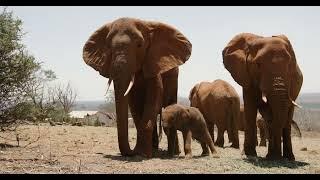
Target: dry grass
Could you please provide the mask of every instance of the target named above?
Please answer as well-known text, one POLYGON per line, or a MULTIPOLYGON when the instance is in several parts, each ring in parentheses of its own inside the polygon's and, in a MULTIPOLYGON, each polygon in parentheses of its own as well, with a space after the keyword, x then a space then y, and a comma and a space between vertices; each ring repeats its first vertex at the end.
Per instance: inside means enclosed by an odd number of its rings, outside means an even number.
MULTIPOLYGON (((154 159, 146 159, 139 157, 122 157, 119 153, 116 128, 112 127, 99 127, 85 126, 81 127, 73 126, 52 126, 44 125, 40 126, 38 132, 38 126, 31 125, 23 126, 24 130, 20 134, 21 137, 28 138, 30 140, 21 142, 19 148, 16 141, 0 139, 0 172, 3 173, 320 173, 320 133, 303 132, 303 139, 293 137, 294 152, 296 156, 296 162, 281 161, 275 162, 266 161, 262 158, 252 159, 248 159, 242 156, 240 150, 229 148, 217 148, 221 158, 204 157, 200 157, 201 151, 201 146, 195 141, 192 142, 192 148, 194 157, 190 159, 185 159, 183 151, 179 157, 169 159, 165 155, 165 151, 167 147, 165 134, 159 148, 164 149, 154 159), (40 134, 40 139, 24 148, 22 147, 32 141, 36 140, 40 134)), ((258 157, 264 157, 267 150, 265 147, 257 147, 258 157)), ((135 129, 130 129, 130 142, 132 148, 135 142, 135 129)), ((240 136, 240 143, 243 144, 243 134, 241 131, 240 136)), ((182 143, 181 135, 179 132, 180 146, 182 143)), ((227 142, 224 146, 228 146, 227 142)))

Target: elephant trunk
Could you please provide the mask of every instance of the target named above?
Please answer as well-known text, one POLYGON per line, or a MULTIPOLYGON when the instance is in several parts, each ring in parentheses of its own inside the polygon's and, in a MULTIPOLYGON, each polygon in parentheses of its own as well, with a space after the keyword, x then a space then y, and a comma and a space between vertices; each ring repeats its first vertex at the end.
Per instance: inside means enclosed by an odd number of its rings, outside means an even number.
POLYGON ((118 141, 120 151, 122 156, 129 155, 132 153, 129 143, 128 138, 128 96, 123 96, 125 88, 120 88, 119 82, 115 81, 114 80, 115 96, 116 109, 117 121, 118 141))
POLYGON ((134 154, 130 147, 128 139, 128 96, 124 96, 132 79, 131 73, 127 73, 129 72, 127 60, 124 56, 118 56, 115 60, 113 66, 113 78, 115 98, 116 110, 117 120, 118 142, 119 147, 121 154, 121 155, 126 156, 134 154))
POLYGON ((290 126, 290 122, 288 118, 288 115, 290 99, 288 93, 288 87, 286 83, 285 82, 284 78, 278 76, 273 78, 272 90, 270 94, 269 93, 268 102, 270 98, 270 102, 272 114, 272 119, 270 123, 269 133, 270 137, 270 147, 272 150, 272 152, 270 152, 274 158, 280 158, 281 156, 281 140, 282 132, 283 128, 286 128, 290 126))
POLYGON ((272 124, 277 124, 278 129, 279 128, 283 128, 289 126, 290 124, 288 117, 288 113, 289 107, 291 102, 288 93, 288 87, 285 82, 283 78, 278 76, 273 78, 273 85, 272 83, 273 88, 270 95, 270 102, 272 110, 273 117, 272 124))

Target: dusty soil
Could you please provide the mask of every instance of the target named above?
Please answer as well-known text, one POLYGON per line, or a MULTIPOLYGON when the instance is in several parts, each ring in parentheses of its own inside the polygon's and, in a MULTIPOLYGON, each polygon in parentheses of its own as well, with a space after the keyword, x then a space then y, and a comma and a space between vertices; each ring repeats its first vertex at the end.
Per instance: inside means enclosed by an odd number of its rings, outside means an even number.
MULTIPOLYGON (((216 148, 221 158, 205 157, 200 156, 202 151, 199 143, 193 140, 192 144, 193 158, 188 159, 184 158, 184 154, 182 146, 182 137, 179 132, 180 145, 182 152, 179 157, 171 158, 167 158, 165 154, 167 147, 166 135, 164 135, 160 144, 161 151, 152 159, 145 159, 141 157, 122 157, 119 153, 116 128, 112 127, 74 126, 52 126, 44 124, 39 126, 35 125, 26 125, 21 127, 19 133, 20 140, 18 147, 15 135, 1 134, 0 143, 0 173, 180 173, 267 173, 320 173, 320 133, 314 132, 302 132, 303 138, 293 137, 293 147, 296 158, 295 162, 283 161, 268 161, 263 158, 266 155, 267 147, 257 147, 258 158, 249 159, 241 154, 242 147, 239 149, 228 148, 229 144, 225 134, 225 148, 216 148)), ((131 149, 135 144, 135 129, 129 129, 131 149)), ((243 144, 243 133, 240 131, 240 144, 243 144)))

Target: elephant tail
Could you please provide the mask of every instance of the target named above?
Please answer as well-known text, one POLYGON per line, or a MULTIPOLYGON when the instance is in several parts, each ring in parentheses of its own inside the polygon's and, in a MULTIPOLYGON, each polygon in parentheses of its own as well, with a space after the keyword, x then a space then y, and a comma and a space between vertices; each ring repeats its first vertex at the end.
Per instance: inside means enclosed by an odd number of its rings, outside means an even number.
POLYGON ((159 144, 161 141, 163 132, 162 134, 162 107, 160 110, 160 116, 159 129, 159 144))
POLYGON ((293 120, 291 122, 292 127, 298 132, 298 137, 300 137, 301 139, 302 135, 300 129, 296 122, 293 120))

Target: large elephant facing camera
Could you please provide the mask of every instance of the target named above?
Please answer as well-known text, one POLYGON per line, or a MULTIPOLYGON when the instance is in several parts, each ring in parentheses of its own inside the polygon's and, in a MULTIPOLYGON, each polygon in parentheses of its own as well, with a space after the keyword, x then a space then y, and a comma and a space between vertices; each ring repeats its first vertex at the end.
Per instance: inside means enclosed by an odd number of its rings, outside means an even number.
POLYGON ((173 27, 160 22, 147 21, 131 18, 121 18, 109 23, 105 24, 93 33, 86 42, 83 49, 83 58, 86 64, 98 71, 103 76, 109 79, 108 88, 113 80, 116 105, 118 140, 119 148, 122 155, 126 156, 135 155, 139 155, 147 157, 152 157, 152 149, 158 147, 158 142, 156 124, 156 117, 161 112, 161 108, 177 102, 178 74, 178 67, 186 62, 190 58, 192 46, 189 41, 183 34, 173 27), (129 105, 137 131, 137 141, 134 150, 131 150, 128 140, 128 105, 129 105))
POLYGON ((297 63, 293 48, 289 40, 285 35, 281 35, 269 37, 264 37, 249 33, 242 33, 235 36, 227 45, 222 52, 224 66, 228 70, 235 81, 242 86, 243 90, 244 107, 246 124, 245 134, 244 151, 246 155, 256 156, 256 122, 257 111, 266 108, 270 109, 269 115, 271 119, 269 126, 270 141, 268 147, 267 159, 279 159, 283 157, 291 160, 295 159, 292 149, 291 135, 291 126, 290 122, 292 121, 295 106, 299 106, 294 102, 299 94, 303 81, 303 75, 297 63), (281 149, 281 136, 283 139, 283 155, 281 149))

